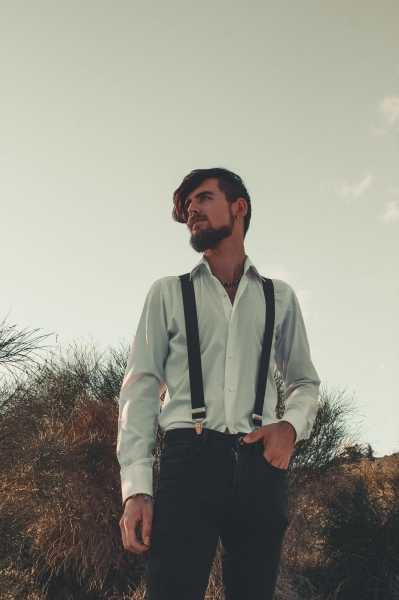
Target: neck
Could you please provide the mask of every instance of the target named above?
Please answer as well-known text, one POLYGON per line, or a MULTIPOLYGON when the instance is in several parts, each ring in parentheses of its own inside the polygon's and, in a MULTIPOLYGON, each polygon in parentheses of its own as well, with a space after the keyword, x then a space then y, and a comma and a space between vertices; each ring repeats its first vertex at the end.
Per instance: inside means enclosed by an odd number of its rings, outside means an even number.
POLYGON ((236 253, 226 254, 222 255, 214 251, 205 251, 204 256, 207 261, 214 276, 220 280, 226 282, 230 282, 239 279, 243 273, 246 256, 244 248, 240 248, 236 253))

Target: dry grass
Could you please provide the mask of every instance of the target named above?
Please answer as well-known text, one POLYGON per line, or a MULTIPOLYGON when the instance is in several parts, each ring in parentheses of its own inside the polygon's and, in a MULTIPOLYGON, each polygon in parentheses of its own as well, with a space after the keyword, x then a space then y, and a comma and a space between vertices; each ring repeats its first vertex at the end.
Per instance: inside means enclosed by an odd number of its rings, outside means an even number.
MULTIPOLYGON (((36 378, 17 388, 3 399, 1 414, 0 450, 2 458, 0 477, 0 598, 5 600, 17 598, 32 600, 86 600, 103 598, 109 600, 145 600, 145 557, 125 552, 122 546, 119 525, 121 506, 119 466, 116 459, 116 445, 118 408, 116 400, 126 363, 120 358, 105 366, 96 358, 76 357, 70 362, 49 364, 37 372, 36 378)), ((395 500, 393 479, 399 468, 399 455, 373 460, 363 459, 302 477, 300 468, 291 479, 290 508, 291 520, 285 538, 276 600, 326 600, 303 573, 310 569, 325 568, 328 562, 320 529, 325 519, 327 502, 343 489, 353 484, 354 478, 361 477, 365 482, 380 511, 389 513, 395 500)), ((219 542, 205 600, 220 600, 224 598, 221 573, 221 547, 219 542)), ((154 479, 156 489, 161 436, 158 430, 154 479)))

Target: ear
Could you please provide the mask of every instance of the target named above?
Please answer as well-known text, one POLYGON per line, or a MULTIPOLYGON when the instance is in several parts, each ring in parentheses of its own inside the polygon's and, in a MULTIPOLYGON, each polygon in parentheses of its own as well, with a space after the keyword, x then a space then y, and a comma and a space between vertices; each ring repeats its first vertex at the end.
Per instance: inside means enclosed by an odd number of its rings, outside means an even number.
POLYGON ((239 200, 241 210, 240 214, 244 217, 247 214, 248 210, 248 204, 245 198, 241 197, 237 198, 238 202, 239 200))
POLYGON ((232 206, 234 207, 236 211, 234 216, 236 219, 239 215, 240 216, 244 217, 247 213, 248 209, 248 205, 246 199, 242 197, 239 197, 235 199, 231 205, 232 206))

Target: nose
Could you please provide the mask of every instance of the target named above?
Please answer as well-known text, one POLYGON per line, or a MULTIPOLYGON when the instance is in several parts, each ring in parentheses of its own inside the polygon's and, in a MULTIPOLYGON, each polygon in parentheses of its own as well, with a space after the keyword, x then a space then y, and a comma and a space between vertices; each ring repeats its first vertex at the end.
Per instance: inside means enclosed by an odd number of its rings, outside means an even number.
POLYGON ((192 222, 190 221, 194 218, 199 218, 200 213, 199 211, 195 206, 193 207, 190 205, 189 209, 187 213, 187 222, 192 222))
POLYGON ((198 208, 191 201, 189 207, 187 211, 189 217, 191 217, 192 214, 197 213, 198 215, 198 208))

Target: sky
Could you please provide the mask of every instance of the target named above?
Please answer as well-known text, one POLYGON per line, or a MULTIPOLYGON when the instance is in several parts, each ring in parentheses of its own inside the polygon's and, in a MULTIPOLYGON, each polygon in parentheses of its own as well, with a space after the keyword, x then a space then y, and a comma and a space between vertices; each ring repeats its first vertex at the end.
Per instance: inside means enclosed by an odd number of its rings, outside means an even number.
POLYGON ((195 168, 225 167, 241 175, 251 197, 252 217, 244 249, 263 276, 283 279, 293 287, 300 301, 315 366, 326 390, 343 390, 355 400, 354 425, 359 424, 359 442, 371 444, 377 457, 399 451, 399 402, 396 377, 399 369, 398 269, 399 233, 399 5, 396 1, 248 2, 217 1, 187 2, 64 1, 0 2, 0 146, 1 270, 0 317, 23 328, 36 328, 53 334, 46 342, 66 346, 71 342, 94 343, 100 351, 132 341, 147 292, 154 279, 189 272, 202 256, 190 247, 188 227, 172 220, 172 195, 185 175, 195 168))

